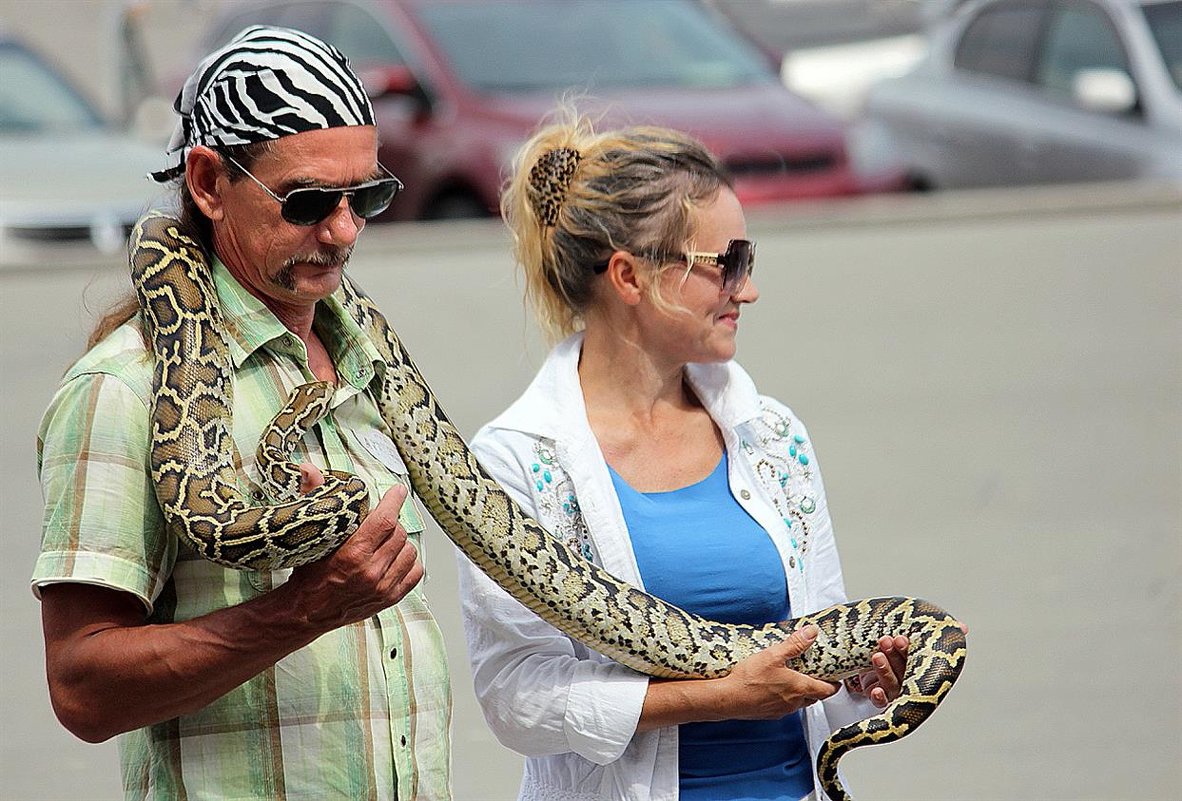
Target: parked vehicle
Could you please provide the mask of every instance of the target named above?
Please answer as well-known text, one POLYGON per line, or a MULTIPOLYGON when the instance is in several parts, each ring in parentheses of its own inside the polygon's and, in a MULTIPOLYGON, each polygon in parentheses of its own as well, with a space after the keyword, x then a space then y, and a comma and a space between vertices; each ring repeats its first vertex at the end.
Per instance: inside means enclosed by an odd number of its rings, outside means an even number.
POLYGON ((1182 0, 975 0, 963 5, 935 29, 929 56, 910 74, 878 84, 869 91, 858 134, 897 154, 906 166, 911 184, 923 189, 1112 180, 1155 179, 1182 183, 1182 0))
POLYGON ((159 194, 159 188, 147 179, 147 173, 163 165, 163 148, 142 142, 108 125, 95 108, 51 65, 17 39, 0 35, 0 261, 6 262, 51 259, 58 255, 85 255, 96 250, 110 254, 123 248, 130 226, 159 194))
POLYGON ((734 171, 739 197, 746 203, 848 195, 901 186, 901 171, 856 175, 847 156, 844 123, 782 87, 775 64, 708 7, 692 0, 566 0, 517 0, 491 3, 478 0, 292 0, 256 4, 222 19, 202 43, 203 53, 221 45, 250 23, 292 26, 331 42, 345 52, 371 91, 381 136, 380 158, 407 186, 386 216, 390 219, 430 219, 495 214, 502 184, 515 150, 562 97, 572 98, 580 110, 602 115, 600 128, 620 124, 657 124, 679 128, 702 138, 734 171))

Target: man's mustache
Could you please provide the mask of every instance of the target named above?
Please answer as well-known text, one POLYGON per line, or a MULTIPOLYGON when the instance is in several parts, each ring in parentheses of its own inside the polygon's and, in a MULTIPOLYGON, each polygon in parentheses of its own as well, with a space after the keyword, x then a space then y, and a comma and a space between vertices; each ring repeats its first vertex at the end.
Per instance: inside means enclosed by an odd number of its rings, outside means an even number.
POLYGON ((324 267, 345 267, 352 253, 352 247, 325 246, 327 247, 310 254, 297 254, 285 261, 284 267, 289 269, 301 263, 324 267))

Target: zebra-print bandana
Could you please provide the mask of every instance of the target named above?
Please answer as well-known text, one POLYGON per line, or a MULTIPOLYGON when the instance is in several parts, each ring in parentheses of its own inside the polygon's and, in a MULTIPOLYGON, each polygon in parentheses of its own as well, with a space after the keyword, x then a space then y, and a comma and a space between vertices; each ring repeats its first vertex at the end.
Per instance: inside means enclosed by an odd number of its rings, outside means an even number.
POLYGON ((240 32, 230 43, 206 57, 188 79, 173 105, 180 119, 165 152, 180 152, 179 165, 151 174, 152 179, 163 183, 183 174, 186 155, 193 146, 202 145, 213 147, 256 143, 310 130, 356 125, 374 125, 374 114, 364 87, 337 48, 298 30, 254 25, 240 32))

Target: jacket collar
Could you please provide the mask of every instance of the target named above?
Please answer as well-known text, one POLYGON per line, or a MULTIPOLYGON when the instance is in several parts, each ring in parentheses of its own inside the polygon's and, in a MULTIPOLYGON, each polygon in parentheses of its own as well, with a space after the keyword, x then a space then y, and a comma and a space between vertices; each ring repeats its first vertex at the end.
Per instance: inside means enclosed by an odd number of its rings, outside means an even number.
MULTIPOLYGON (((553 348, 528 388, 505 412, 489 423, 489 427, 515 430, 556 441, 573 442, 592 436, 578 377, 578 366, 583 340, 582 331, 568 337, 553 348)), ((696 363, 687 365, 686 374, 690 384, 713 419, 724 428, 735 429, 760 416, 761 408, 758 392, 750 376, 734 361, 723 363, 696 363)))

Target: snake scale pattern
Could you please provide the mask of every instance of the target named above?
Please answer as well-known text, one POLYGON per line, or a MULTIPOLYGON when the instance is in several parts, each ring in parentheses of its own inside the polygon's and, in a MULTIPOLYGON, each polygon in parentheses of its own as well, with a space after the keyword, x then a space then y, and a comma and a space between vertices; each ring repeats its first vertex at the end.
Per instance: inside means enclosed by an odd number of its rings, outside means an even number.
MULTIPOLYGON (((342 301, 379 348, 387 365, 378 405, 409 472, 412 486, 443 531, 469 558, 514 597, 566 634, 634 669, 661 678, 721 677, 746 656, 782 640, 802 624, 815 623, 821 632, 813 646, 788 666, 821 679, 836 681, 866 671, 880 636, 905 634, 911 641, 901 695, 877 714, 833 732, 818 756, 818 773, 824 792, 834 801, 849 799, 837 775, 837 761, 853 747, 896 740, 910 733, 932 714, 960 674, 966 655, 966 638, 955 618, 931 603, 903 597, 869 599, 840 605, 786 622, 760 627, 721 624, 699 618, 620 581, 567 548, 522 511, 481 468, 378 308, 345 276, 341 289, 342 301)), ((327 473, 324 486, 301 496, 298 468, 287 460, 292 445, 327 412, 332 387, 316 383, 297 388, 262 437, 258 452, 260 477, 276 503, 261 505, 238 490, 235 450, 230 433, 232 393, 229 351, 207 257, 198 241, 171 217, 152 212, 138 222, 131 239, 131 271, 155 360, 150 466, 167 526, 205 558, 236 569, 263 570, 291 567, 323 557, 349 536, 368 510, 364 484, 346 473, 327 473)))

